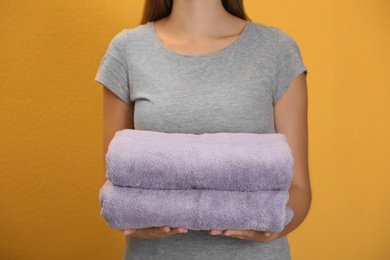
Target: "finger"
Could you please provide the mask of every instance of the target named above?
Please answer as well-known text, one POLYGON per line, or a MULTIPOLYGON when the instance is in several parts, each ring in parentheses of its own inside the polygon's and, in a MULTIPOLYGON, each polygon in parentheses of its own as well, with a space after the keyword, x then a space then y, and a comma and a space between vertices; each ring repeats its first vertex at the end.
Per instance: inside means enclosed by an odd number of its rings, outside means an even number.
POLYGON ((223 235, 230 236, 240 235, 240 232, 237 230, 231 229, 227 229, 229 230, 224 231, 223 235))
POLYGON ((136 229, 125 229, 127 230, 122 230, 122 232, 124 235, 128 235, 136 231, 136 229))
POLYGON ((176 227, 178 228, 174 228, 175 233, 185 233, 189 230, 181 227, 176 227))
POLYGON ((271 232, 264 232, 263 235, 267 237, 269 237, 271 234, 271 232))
POLYGON ((229 236, 241 238, 246 237, 252 237, 254 236, 254 232, 257 232, 253 230, 240 230, 230 229, 225 231, 224 235, 229 236))
POLYGON ((157 228, 157 232, 160 232, 167 233, 171 231, 171 228, 168 226, 165 226, 157 228))
POLYGON ((209 233, 212 235, 220 235, 224 232, 222 230, 218 230, 214 229, 213 230, 209 230, 209 233))

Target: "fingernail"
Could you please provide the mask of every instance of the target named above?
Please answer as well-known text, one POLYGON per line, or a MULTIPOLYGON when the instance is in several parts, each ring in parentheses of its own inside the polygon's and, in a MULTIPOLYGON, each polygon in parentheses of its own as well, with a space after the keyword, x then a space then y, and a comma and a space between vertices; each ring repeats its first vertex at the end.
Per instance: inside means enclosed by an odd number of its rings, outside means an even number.
POLYGON ((264 235, 266 236, 270 236, 270 233, 269 232, 265 232, 264 235))

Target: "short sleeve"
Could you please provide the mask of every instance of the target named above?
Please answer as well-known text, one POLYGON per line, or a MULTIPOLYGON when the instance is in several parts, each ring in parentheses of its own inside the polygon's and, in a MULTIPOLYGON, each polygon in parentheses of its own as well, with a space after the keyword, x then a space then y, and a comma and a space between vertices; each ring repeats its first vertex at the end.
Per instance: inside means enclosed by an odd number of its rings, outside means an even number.
POLYGON ((305 65, 304 65, 300 50, 295 40, 288 34, 281 29, 278 29, 278 35, 276 67, 275 81, 275 85, 273 89, 273 104, 275 104, 285 93, 292 82, 297 76, 303 72, 305 72, 305 76, 307 77, 308 71, 305 65))
POLYGON ((95 80, 109 89, 122 100, 129 105, 134 106, 134 103, 130 99, 130 87, 128 75, 128 68, 127 64, 126 55, 123 43, 123 32, 116 35, 111 41, 105 54, 102 59, 96 75, 95 80))

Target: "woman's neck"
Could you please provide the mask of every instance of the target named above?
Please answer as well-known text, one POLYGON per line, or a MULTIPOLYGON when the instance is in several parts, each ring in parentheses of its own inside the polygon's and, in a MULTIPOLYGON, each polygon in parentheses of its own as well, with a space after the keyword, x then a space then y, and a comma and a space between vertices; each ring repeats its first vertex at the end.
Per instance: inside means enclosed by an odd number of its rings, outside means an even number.
POLYGON ((221 0, 174 0, 171 13, 170 15, 162 19, 161 23, 163 24, 164 30, 169 31, 169 35, 174 35, 179 38, 194 42, 201 41, 213 38, 226 37, 226 35, 239 34, 245 25, 245 21, 231 14, 224 9, 221 0))

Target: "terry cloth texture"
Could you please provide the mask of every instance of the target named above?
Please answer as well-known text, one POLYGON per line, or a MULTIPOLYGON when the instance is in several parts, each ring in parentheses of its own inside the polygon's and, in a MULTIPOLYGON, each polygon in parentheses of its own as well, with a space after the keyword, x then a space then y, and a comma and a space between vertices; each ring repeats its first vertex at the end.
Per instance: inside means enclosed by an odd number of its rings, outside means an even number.
POLYGON ((118 229, 126 229, 168 226, 173 227, 181 227, 194 230, 209 230, 213 229, 224 230, 229 229, 280 232, 289 223, 293 216, 293 211, 285 205, 289 199, 288 190, 250 191, 228 191, 207 189, 201 190, 194 189, 182 190, 158 190, 126 187, 113 185, 108 179, 100 191, 100 201, 102 208, 101 214, 106 220, 109 226, 118 229))
MULTIPOLYGON (((275 133, 273 107, 283 96, 294 79, 303 72, 308 72, 304 64, 296 41, 288 34, 279 28, 248 21, 243 31, 233 44, 219 51, 201 55, 186 55, 174 52, 165 47, 159 39, 152 21, 134 28, 122 30, 112 39, 100 64, 95 80, 109 89, 126 103, 134 107, 134 129, 173 133, 190 133, 195 134, 225 132, 275 133)), ((289 243, 286 235, 269 243, 260 243, 226 236, 210 235, 206 230, 189 230, 188 233, 171 235, 164 238, 143 239, 126 236, 123 260, 156 259, 200 259, 204 260, 241 259, 286 260, 291 259, 289 243)))
POLYGON ((285 135, 279 133, 269 134, 239 133, 218 133, 194 135, 195 134, 171 133, 126 129, 117 132, 109 145, 109 149, 106 157, 110 172, 108 180, 101 191, 100 200, 102 208, 101 215, 106 219, 109 226, 118 229, 142 228, 160 226, 182 227, 193 230, 230 229, 281 232, 293 217, 293 211, 285 205, 289 199, 288 190, 292 176, 293 158, 285 135), (113 185, 112 176, 120 176, 116 180, 121 186, 113 185), (252 185, 259 182, 262 185, 252 185))
POLYGON ((194 135, 195 134, 170 133, 125 129, 115 133, 114 137, 110 142, 106 156, 107 177, 114 185, 134 187, 149 189, 208 189, 242 191, 275 190, 284 190, 289 189, 292 176, 293 156, 286 137, 283 133, 266 134, 244 133, 217 133, 194 135))

